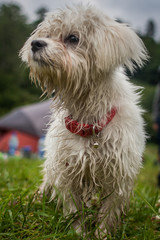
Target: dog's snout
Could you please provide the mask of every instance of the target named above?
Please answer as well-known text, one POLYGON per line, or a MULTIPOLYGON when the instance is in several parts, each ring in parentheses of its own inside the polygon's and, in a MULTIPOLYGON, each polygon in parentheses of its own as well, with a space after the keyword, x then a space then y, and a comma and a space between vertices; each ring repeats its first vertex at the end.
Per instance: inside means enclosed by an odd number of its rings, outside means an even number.
POLYGON ((47 43, 45 41, 41 40, 34 40, 31 42, 32 50, 34 53, 40 50, 46 46, 47 46, 47 43))

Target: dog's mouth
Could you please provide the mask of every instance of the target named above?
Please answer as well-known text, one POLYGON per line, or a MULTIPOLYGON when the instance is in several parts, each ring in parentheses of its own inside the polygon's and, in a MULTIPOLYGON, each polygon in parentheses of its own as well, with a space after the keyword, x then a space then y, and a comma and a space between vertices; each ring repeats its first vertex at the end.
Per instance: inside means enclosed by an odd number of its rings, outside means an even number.
POLYGON ((46 51, 45 50, 44 48, 43 50, 33 53, 35 52, 31 51, 31 59, 41 67, 47 67, 51 66, 54 67, 54 64, 52 59, 48 56, 46 51))
POLYGON ((47 66, 48 65, 45 61, 38 52, 38 55, 37 53, 33 53, 32 56, 32 60, 38 64, 38 65, 43 66, 47 66))

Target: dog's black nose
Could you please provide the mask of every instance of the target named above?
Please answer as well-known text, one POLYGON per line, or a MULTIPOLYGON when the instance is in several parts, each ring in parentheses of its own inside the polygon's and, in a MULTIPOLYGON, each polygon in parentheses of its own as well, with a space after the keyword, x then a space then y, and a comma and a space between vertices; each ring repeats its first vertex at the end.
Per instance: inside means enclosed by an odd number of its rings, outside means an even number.
POLYGON ((41 40, 34 40, 31 42, 32 50, 34 53, 40 50, 46 46, 47 46, 47 43, 45 41, 41 40))

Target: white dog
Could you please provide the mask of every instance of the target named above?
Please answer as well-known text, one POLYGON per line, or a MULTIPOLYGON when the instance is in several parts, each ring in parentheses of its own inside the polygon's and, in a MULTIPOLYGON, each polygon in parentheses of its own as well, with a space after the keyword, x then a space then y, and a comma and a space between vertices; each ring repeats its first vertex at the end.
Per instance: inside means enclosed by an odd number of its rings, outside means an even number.
POLYGON ((44 177, 41 191, 50 192, 53 200, 58 190, 63 198, 64 213, 71 213, 77 210, 82 211, 82 206, 91 207, 96 198, 98 203, 97 223, 102 231, 112 229, 118 221, 129 199, 133 186, 134 180, 142 165, 142 156, 145 144, 144 122, 141 116, 142 110, 138 105, 140 98, 137 87, 130 83, 124 72, 124 65, 132 72, 136 66, 141 67, 147 58, 146 50, 140 38, 127 26, 111 19, 93 7, 80 5, 72 8, 68 8, 47 14, 46 18, 37 28, 26 42, 20 53, 23 61, 27 63, 30 68, 31 78, 39 83, 44 92, 50 95, 55 89, 55 103, 57 110, 56 115, 54 107, 54 119, 50 124, 46 139, 46 160, 44 166, 44 177))

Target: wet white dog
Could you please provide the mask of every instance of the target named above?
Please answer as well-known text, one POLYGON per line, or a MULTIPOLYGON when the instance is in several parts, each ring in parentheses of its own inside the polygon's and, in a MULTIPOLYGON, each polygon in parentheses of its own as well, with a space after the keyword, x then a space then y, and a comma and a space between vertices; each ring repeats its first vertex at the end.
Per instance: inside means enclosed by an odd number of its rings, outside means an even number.
POLYGON ((139 100, 138 88, 129 82, 124 72, 124 65, 132 72, 136 66, 141 67, 147 58, 146 50, 140 38, 127 26, 111 19, 93 7, 79 5, 72 8, 68 8, 47 14, 45 19, 32 34, 25 44, 20 53, 23 61, 27 63, 30 68, 31 78, 39 83, 45 93, 50 95, 55 90, 55 99, 57 111, 56 116, 54 111, 55 121, 51 121, 46 138, 46 160, 44 166, 44 177, 41 191, 50 192, 52 200, 56 195, 56 191, 60 192, 63 199, 64 214, 71 213, 77 210, 81 211, 82 206, 90 207, 97 200, 98 204, 97 223, 102 231, 113 228, 119 220, 121 214, 129 199, 134 180, 142 165, 142 158, 145 142, 145 136, 141 114, 143 110, 138 106, 139 100))

